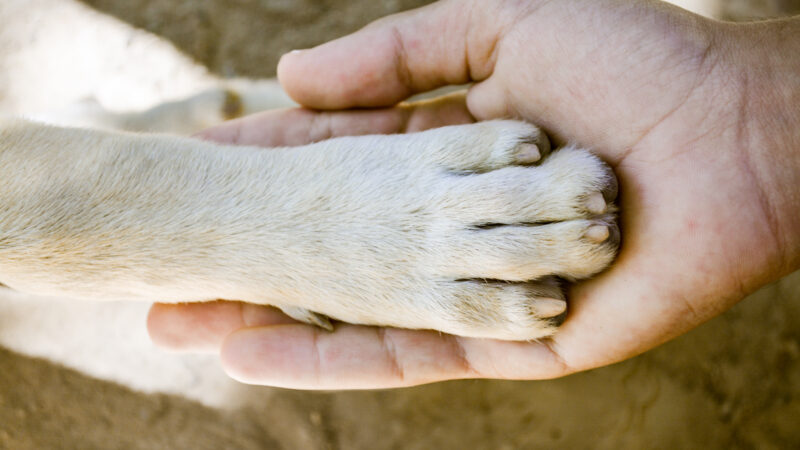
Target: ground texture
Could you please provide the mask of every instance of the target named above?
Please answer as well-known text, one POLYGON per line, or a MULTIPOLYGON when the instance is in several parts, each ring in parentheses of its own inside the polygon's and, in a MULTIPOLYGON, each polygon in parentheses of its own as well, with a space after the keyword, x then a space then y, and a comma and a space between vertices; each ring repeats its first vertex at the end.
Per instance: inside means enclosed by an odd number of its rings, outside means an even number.
MULTIPOLYGON (((217 411, 183 399, 162 395, 145 395, 41 361, 0 350, 0 448, 17 449, 69 448, 130 449, 186 448, 197 449, 430 449, 564 449, 799 448, 800 440, 800 272, 769 286, 718 318, 680 338, 642 356, 617 365, 553 381, 537 382, 459 381, 401 390, 333 393, 311 393, 275 389, 266 405, 233 411, 217 411)), ((227 76, 272 76, 278 55, 290 49, 306 47, 356 29, 368 21, 393 11, 416 6, 425 1, 271 0, 85 0, 91 7, 164 37, 215 72, 227 76)), ((794 2, 761 1, 770 8, 799 6, 794 2)))

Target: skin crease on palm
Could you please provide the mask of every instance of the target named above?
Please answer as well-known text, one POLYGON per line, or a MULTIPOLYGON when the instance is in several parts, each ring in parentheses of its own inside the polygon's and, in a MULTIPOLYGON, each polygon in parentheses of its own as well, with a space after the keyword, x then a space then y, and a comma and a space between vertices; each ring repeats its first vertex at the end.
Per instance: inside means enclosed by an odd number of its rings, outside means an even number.
POLYGON ((303 105, 330 111, 365 106, 379 109, 334 112, 278 111, 245 118, 205 132, 206 139, 259 145, 298 144, 337 135, 414 131, 446 124, 502 117, 519 117, 541 125, 557 143, 568 140, 593 149, 614 167, 619 178, 623 243, 619 257, 609 271, 571 288, 569 317, 553 338, 527 343, 460 338, 432 332, 340 325, 331 333, 296 323, 270 308, 231 302, 189 305, 154 305, 147 323, 155 343, 179 351, 219 351, 227 372, 243 382, 308 389, 351 389, 405 386, 456 378, 548 379, 617 362, 646 351, 721 313, 755 289, 800 267, 800 199, 792 187, 800 184, 800 113, 793 107, 800 100, 799 19, 744 25, 716 23, 657 1, 444 1, 381 20, 348 37, 312 49, 283 56, 278 76, 289 94, 303 105), (444 85, 474 82, 468 94, 391 107, 408 96, 444 85))

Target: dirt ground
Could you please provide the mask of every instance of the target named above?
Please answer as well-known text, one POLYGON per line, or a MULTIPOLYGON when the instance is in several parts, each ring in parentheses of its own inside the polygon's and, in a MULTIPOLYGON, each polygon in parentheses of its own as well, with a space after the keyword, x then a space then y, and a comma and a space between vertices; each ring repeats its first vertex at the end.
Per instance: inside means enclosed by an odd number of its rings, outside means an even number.
MULTIPOLYGON (((266 405, 231 411, 218 411, 184 399, 165 395, 146 395, 39 360, 0 350, 0 449, 74 448, 79 449, 260 449, 534 449, 538 448, 655 449, 698 448, 786 449, 800 447, 800 272, 765 288, 726 313, 686 335, 640 357, 613 366, 556 380, 540 382, 458 381, 400 390, 320 393, 274 389, 266 405)), ((169 39, 179 48, 215 72, 227 76, 265 77, 273 75, 277 56, 290 49, 307 47, 350 31, 379 16, 427 2, 418 0, 83 0, 96 9, 169 39)))

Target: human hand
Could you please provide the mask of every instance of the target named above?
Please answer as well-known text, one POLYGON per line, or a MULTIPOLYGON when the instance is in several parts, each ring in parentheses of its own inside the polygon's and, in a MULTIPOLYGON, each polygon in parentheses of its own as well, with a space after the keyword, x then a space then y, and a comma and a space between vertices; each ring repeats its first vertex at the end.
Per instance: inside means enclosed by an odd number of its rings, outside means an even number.
MULTIPOLYGON (((321 389, 405 386, 447 379, 473 377, 528 379, 551 378, 608 364, 639 354, 715 316, 758 287, 798 267, 800 250, 798 198, 780 187, 800 184, 796 103, 800 90, 780 72, 798 73, 799 63, 791 58, 779 62, 750 41, 771 49, 770 26, 780 26, 781 33, 799 39, 797 20, 736 27, 706 20, 657 1, 569 1, 555 2, 447 1, 381 20, 351 36, 282 58, 278 73, 285 88, 300 103, 320 109, 390 106, 410 95, 443 85, 475 82, 469 93, 422 105, 369 111, 319 113, 304 111, 266 113, 207 132, 209 139, 261 145, 296 144, 340 134, 401 131, 470 120, 514 116, 540 124, 559 142, 567 140, 592 148, 614 167, 620 181, 621 225, 624 241, 618 260, 608 272, 571 288, 569 317, 554 337, 531 343, 468 339, 430 332, 341 325, 332 334, 292 322, 266 307, 229 303, 153 307, 148 325, 155 341, 170 348, 220 350, 226 370, 234 377, 250 383, 321 389), (760 90, 767 75, 771 91, 760 90)), ((792 47, 779 53, 785 56, 800 54, 792 47)))

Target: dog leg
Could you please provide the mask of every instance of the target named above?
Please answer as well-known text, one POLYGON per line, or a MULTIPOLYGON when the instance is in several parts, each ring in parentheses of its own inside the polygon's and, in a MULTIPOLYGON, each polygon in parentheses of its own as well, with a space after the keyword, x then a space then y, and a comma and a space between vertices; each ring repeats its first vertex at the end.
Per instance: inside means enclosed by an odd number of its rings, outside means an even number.
POLYGON ((293 317, 324 325, 320 315, 354 323, 435 329, 455 334, 506 339, 533 339, 551 334, 567 305, 557 278, 584 278, 603 270, 613 260, 619 241, 612 204, 616 191, 615 178, 606 165, 586 151, 568 147, 548 155, 549 147, 537 128, 520 122, 497 121, 437 129, 415 134, 338 138, 302 147, 273 149, 221 146, 193 139, 59 128, 24 122, 7 123, 0 133, 0 281, 13 288, 34 293, 82 298, 127 298, 176 302, 233 299, 280 306, 293 317))

